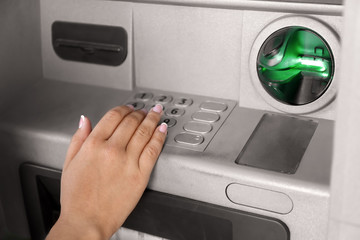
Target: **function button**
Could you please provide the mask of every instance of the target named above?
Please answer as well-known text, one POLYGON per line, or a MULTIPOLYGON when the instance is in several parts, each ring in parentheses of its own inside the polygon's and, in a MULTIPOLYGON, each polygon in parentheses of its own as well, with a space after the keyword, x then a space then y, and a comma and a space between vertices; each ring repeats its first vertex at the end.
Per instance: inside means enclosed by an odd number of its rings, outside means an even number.
POLYGON ((185 110, 184 109, 176 108, 170 108, 166 110, 165 113, 168 116, 177 117, 182 116, 185 112, 185 110))
POLYGON ((165 118, 160 122, 162 123, 164 122, 165 123, 169 126, 167 127, 170 128, 174 126, 175 124, 176 126, 177 121, 175 119, 171 118, 165 118))
POLYGON ((191 121, 191 122, 186 123, 184 126, 184 130, 193 132, 202 133, 209 133, 212 129, 212 128, 211 124, 207 123, 191 121))
POLYGON ((170 103, 172 100, 173 99, 172 96, 168 95, 158 95, 160 96, 156 96, 153 100, 157 103, 161 103, 163 104, 170 103))
POLYGON ((138 93, 135 95, 135 99, 145 101, 147 101, 153 98, 153 94, 148 92, 144 92, 142 93, 138 93))
POLYGON ((138 110, 144 108, 145 104, 141 102, 128 102, 130 103, 126 103, 133 106, 134 108, 134 110, 138 110))
POLYGON ((175 136, 175 141, 178 143, 193 145, 199 145, 204 141, 204 137, 201 135, 189 133, 181 133, 175 136))
POLYGON ((177 98, 176 100, 175 98, 174 104, 177 106, 182 107, 186 107, 190 106, 193 102, 194 101, 190 98, 177 98))
POLYGON ((192 115, 192 119, 198 121, 211 122, 215 122, 219 120, 220 118, 220 117, 217 113, 207 112, 198 111, 192 115))
POLYGON ((218 102, 214 102, 208 101, 210 102, 205 102, 200 105, 200 107, 203 111, 204 110, 219 112, 223 112, 228 108, 227 104, 218 102))

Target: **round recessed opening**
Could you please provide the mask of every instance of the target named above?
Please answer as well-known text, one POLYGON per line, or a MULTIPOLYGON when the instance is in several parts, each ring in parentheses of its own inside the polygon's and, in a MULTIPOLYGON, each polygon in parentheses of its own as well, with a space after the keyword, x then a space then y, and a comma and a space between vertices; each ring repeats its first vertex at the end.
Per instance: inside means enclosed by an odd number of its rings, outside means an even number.
POLYGON ((317 33, 309 28, 297 26, 288 26, 274 32, 264 41, 258 53, 256 63, 257 74, 262 86, 271 97, 282 103, 298 106, 311 103, 318 99, 326 92, 330 85, 334 76, 335 61, 331 49, 327 42, 317 33))

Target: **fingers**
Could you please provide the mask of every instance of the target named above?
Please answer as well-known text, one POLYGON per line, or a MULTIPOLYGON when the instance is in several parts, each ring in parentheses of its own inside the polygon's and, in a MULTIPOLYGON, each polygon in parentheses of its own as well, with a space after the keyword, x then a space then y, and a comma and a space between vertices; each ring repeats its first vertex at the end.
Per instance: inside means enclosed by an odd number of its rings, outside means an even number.
POLYGON ((149 178, 153 168, 156 162, 164 144, 166 137, 167 130, 167 126, 166 123, 163 123, 159 126, 158 126, 154 133, 152 137, 145 147, 140 156, 139 163, 139 167, 141 172, 147 176, 149 178))
POLYGON ((75 134, 73 136, 69 147, 67 153, 63 169, 67 168, 71 161, 78 152, 86 139, 89 135, 92 129, 90 120, 82 115, 81 115, 79 123, 79 127, 75 134))
POLYGON ((131 138, 126 148, 127 152, 131 158, 135 159, 139 159, 140 156, 143 150, 148 143, 152 137, 156 128, 161 117, 162 111, 162 106, 160 105, 156 105, 147 115, 145 119, 143 121, 138 127, 131 138))
POLYGON ((139 159, 141 155, 144 158, 151 158, 149 161, 150 165, 145 169, 152 169, 161 150, 165 139, 167 128, 165 124, 157 128, 162 112, 162 105, 157 105, 147 114, 142 111, 133 111, 133 108, 126 106, 121 106, 114 108, 105 114, 103 118, 99 122, 96 127, 92 130, 90 121, 82 115, 78 130, 74 135, 68 150, 64 165, 64 169, 66 169, 72 160, 79 151, 84 142, 89 136, 101 140, 108 140, 109 143, 121 148, 121 147, 126 148, 126 151, 132 162, 139 166, 139 159))
POLYGON ((106 113, 98 123, 94 129, 91 134, 91 137, 102 140, 106 140, 109 139, 120 123, 124 118, 126 116, 130 113, 133 112, 134 108, 130 106, 119 106, 112 109, 106 113))
POLYGON ((144 119, 146 115, 145 111, 139 110, 141 111, 135 111, 127 115, 122 121, 109 139, 109 142, 117 147, 125 149, 134 133, 144 119))

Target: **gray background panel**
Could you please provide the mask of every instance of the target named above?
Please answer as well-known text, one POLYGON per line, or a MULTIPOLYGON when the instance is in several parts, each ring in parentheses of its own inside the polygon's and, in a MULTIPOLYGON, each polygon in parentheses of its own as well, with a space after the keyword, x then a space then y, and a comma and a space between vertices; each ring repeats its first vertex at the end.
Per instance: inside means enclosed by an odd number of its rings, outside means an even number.
MULTIPOLYGON (((81 114, 87 115, 95 124, 108 109, 125 101, 133 94, 129 91, 134 85, 149 86, 164 90, 172 90, 240 100, 241 108, 236 108, 203 154, 172 147, 165 148, 154 171, 149 188, 232 208, 278 218, 285 222, 291 230, 292 240, 314 239, 319 240, 326 239, 329 209, 332 151, 334 122, 320 119, 320 123, 307 149, 297 172, 292 176, 237 165, 233 163, 261 117, 266 111, 256 109, 272 110, 263 102, 258 102, 259 96, 250 89, 249 74, 246 66, 253 39, 263 27, 275 18, 290 14, 310 15, 328 23, 340 36, 342 29, 342 6, 329 0, 324 4, 308 4, 277 1, 227 1, 223 0, 205 1, 186 0, 180 1, 158 1, 153 6, 154 1, 133 2, 105 1, 41 0, 41 13, 39 1, 2 0, 0 4, 0 27, 7 37, 0 39, 0 78, 1 95, 0 112, 0 182, 9 184, 0 184, 0 224, 6 221, 6 226, 0 229, 0 235, 9 232, 22 237, 29 237, 18 176, 18 165, 26 161, 61 169, 68 144, 81 114), (94 65, 76 65, 68 64, 57 59, 49 46, 49 27, 55 18, 96 23, 125 25, 134 44, 126 64, 117 69, 105 68, 94 65), (290 196, 295 208, 288 214, 280 214, 235 204, 229 201, 225 193, 226 186, 234 182, 280 192, 290 196), (179 38, 171 38, 163 33, 174 35, 179 38), (221 56, 217 63, 217 54, 221 56), (235 128, 238 134, 233 134, 235 128)), ((356 206, 356 198, 352 199, 353 184, 344 189, 349 200, 335 202, 333 215, 335 224, 349 217, 356 222, 356 218, 351 215, 353 209, 345 206, 356 206)), ((341 196, 342 178, 349 168, 344 168, 332 174, 339 183, 334 191, 341 196)), ((352 174, 347 182, 352 182, 357 176, 352 174)), ((354 158, 350 158, 347 167, 351 168, 354 158)), ((310 116, 328 116, 316 113, 310 116)), ((329 106, 334 115, 334 106, 329 106)), ((336 163, 341 165, 341 157, 336 163)))

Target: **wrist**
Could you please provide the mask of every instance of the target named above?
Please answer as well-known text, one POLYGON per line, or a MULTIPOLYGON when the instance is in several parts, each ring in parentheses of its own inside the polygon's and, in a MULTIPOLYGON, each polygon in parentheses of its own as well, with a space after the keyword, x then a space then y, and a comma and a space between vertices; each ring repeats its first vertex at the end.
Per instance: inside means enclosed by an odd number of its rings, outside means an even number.
POLYGON ((73 220, 70 218, 64 218, 60 216, 60 217, 50 231, 46 239, 46 240, 50 240, 54 239, 59 240, 66 239, 70 240, 73 239, 80 240, 84 239, 99 240, 103 240, 108 238, 104 232, 102 231, 100 227, 92 223, 79 220, 73 220))

